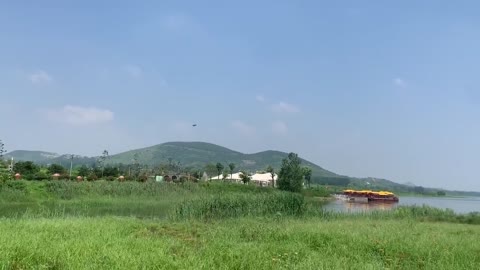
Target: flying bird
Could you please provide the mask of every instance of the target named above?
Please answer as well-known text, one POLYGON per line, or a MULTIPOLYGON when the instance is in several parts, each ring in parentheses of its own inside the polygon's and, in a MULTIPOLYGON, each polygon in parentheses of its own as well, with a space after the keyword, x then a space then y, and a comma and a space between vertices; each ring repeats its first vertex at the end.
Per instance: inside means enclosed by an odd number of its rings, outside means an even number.
POLYGON ((196 124, 191 125, 194 127, 195 127, 198 125, 196 124))

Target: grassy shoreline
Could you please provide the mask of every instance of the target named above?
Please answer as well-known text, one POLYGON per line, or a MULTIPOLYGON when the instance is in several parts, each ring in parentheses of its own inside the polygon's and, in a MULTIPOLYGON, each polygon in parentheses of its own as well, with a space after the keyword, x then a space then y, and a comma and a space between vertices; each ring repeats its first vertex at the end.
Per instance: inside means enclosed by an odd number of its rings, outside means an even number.
POLYGON ((476 239, 480 239, 480 214, 457 215, 452 211, 425 207, 400 207, 393 210, 354 214, 323 211, 321 207, 322 201, 314 197, 245 185, 220 183, 180 184, 98 182, 32 182, 21 181, 2 186, 0 193, 0 269, 257 269, 476 269, 480 264, 480 245, 476 239))
POLYGON ((435 222, 419 222, 410 219, 377 221, 365 218, 326 221, 318 218, 236 218, 205 222, 195 221, 173 222, 151 219, 144 220, 122 217, 98 217, 94 218, 52 218, 0 219, 0 268, 12 269, 48 268, 53 269, 243 269, 433 269, 477 269, 480 264, 479 249, 480 226, 435 222))

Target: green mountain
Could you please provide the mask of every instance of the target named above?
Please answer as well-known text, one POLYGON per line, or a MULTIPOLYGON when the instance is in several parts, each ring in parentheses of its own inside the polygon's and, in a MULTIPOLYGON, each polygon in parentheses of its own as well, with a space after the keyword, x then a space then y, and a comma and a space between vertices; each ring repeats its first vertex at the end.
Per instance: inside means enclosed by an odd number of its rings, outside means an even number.
POLYGON ((60 157, 58 154, 49 152, 37 151, 18 150, 7 153, 4 157, 5 159, 9 159, 14 158, 14 160, 28 161, 32 161, 36 163, 42 163, 47 162, 50 160, 60 157))
MULTIPOLYGON (((283 152, 275 151, 266 151, 253 154, 245 154, 223 147, 213 144, 201 142, 170 142, 145 148, 133 150, 113 155, 107 159, 107 163, 112 164, 132 164, 136 158, 138 163, 153 166, 168 162, 180 163, 181 166, 202 169, 207 164, 221 162, 226 166, 230 163, 236 163, 236 170, 258 171, 265 170, 267 166, 271 165, 278 170, 281 166, 282 161, 288 154, 283 152)), ((5 158, 23 161, 32 161, 36 163, 45 165, 54 163, 63 165, 67 168, 70 164, 70 155, 60 155, 53 153, 38 151, 30 151, 19 150, 11 152, 5 158)), ((332 172, 328 171, 313 163, 302 159, 303 165, 311 167, 313 176, 337 177, 338 175, 332 172)), ((75 166, 82 165, 93 165, 99 157, 74 156, 74 162, 75 166)))
MULTIPOLYGON (((201 142, 171 142, 140 149, 134 150, 110 156, 108 160, 109 163, 116 163, 131 164, 136 157, 140 164, 157 165, 161 163, 178 162, 183 166, 198 168, 203 168, 206 164, 219 162, 224 164, 235 163, 237 170, 242 170, 255 171, 264 170, 270 165, 277 169, 281 167, 282 160, 289 154, 277 151, 266 151, 253 154, 245 154, 223 147, 213 144, 201 142)), ((302 159, 303 164, 312 168, 312 174, 318 176, 327 176, 332 177, 337 176, 335 173, 328 171, 313 163, 302 159)))

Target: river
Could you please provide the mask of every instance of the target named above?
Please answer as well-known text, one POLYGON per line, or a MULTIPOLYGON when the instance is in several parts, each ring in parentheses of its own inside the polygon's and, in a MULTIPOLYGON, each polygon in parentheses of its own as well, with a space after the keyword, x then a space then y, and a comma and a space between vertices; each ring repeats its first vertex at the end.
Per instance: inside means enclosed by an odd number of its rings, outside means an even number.
POLYGON ((323 206, 327 210, 343 212, 353 212, 377 210, 389 210, 399 206, 410 206, 415 205, 419 206, 426 205, 438 208, 447 209, 451 209, 455 212, 461 214, 472 212, 480 212, 480 197, 464 197, 460 198, 448 197, 416 197, 400 196, 399 199, 400 199, 399 203, 355 203, 338 200, 333 201, 323 206))

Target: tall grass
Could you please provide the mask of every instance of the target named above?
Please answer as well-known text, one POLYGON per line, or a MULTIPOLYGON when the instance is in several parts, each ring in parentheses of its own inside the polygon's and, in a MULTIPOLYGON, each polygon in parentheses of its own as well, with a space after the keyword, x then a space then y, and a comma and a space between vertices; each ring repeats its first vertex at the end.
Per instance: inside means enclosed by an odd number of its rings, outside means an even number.
MULTIPOLYGON (((62 216, 101 216, 105 215, 122 216, 132 216, 144 218, 163 218, 168 216, 173 220, 184 220, 199 219, 203 220, 229 218, 250 217, 272 217, 293 216, 305 218, 320 218, 324 220, 351 219, 360 218, 377 220, 382 219, 412 219, 422 221, 436 221, 472 224, 480 224, 480 213, 457 214, 450 210, 444 210, 426 206, 416 207, 399 207, 391 211, 376 211, 365 213, 338 213, 325 211, 322 207, 322 202, 306 199, 303 195, 279 191, 269 188, 260 188, 255 186, 216 182, 172 184, 166 183, 110 182, 106 181, 88 182, 50 181, 42 182, 13 181, 3 184, 0 188, 0 216, 8 217, 34 216, 39 217, 62 216)), ((319 189, 314 192, 325 192, 319 189)))
POLYGON ((193 220, 178 222, 111 217, 85 218, 52 218, 0 219, 0 269, 253 269, 448 269, 477 269, 480 264, 479 247, 480 227, 460 224, 421 222, 412 222, 408 220, 379 220, 375 222, 368 219, 348 220, 337 220, 333 222, 324 222, 320 219, 303 219, 288 217, 280 219, 250 218, 222 219, 207 223, 193 220))
POLYGON ((187 200, 177 205, 174 210, 170 218, 177 219, 214 219, 259 216, 285 215, 292 216, 299 216, 303 214, 305 210, 305 206, 304 197, 298 194, 282 192, 276 192, 272 193, 265 193, 251 194, 233 193, 222 195, 217 195, 201 197, 197 199, 187 200))
POLYGON ((200 188, 199 185, 192 183, 172 184, 151 182, 144 183, 134 182, 111 182, 107 181, 87 182, 50 181, 45 183, 45 187, 48 192, 62 199, 70 199, 83 196, 106 196, 117 197, 140 196, 146 197, 157 196, 163 196, 172 194, 183 195, 190 193, 198 192, 200 188))

